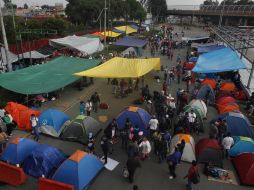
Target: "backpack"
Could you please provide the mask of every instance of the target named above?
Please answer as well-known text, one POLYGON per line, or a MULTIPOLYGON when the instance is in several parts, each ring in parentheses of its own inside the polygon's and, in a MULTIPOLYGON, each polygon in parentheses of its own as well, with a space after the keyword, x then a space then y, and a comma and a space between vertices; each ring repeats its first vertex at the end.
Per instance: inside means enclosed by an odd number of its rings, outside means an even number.
POLYGON ((200 176, 198 172, 195 172, 192 177, 191 180, 193 184, 198 184, 200 181, 200 176))

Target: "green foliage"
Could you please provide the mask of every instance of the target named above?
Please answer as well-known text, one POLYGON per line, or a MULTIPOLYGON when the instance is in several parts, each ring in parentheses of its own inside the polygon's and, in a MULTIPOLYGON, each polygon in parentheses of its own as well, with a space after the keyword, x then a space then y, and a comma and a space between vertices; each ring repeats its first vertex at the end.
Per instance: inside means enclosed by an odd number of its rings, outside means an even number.
POLYGON ((148 7, 151 11, 152 14, 154 18, 157 18, 157 20, 162 18, 164 20, 167 16, 167 5, 166 0, 148 0, 148 7))
POLYGON ((219 4, 218 0, 205 0, 203 3, 203 5, 219 5, 219 4))

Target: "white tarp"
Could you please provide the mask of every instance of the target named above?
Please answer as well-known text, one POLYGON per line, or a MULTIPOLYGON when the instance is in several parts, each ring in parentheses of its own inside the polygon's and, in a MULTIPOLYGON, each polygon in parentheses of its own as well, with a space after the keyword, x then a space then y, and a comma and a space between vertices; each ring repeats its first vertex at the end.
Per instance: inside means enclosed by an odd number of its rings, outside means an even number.
MULTIPOLYGON (((6 56, 5 48, 1 47, 0 62, 0 68, 1 72, 3 72, 7 69, 7 65, 6 56)), ((18 61, 18 56, 13 53, 9 51, 8 50, 9 59, 10 63, 14 63, 14 62, 18 61)))
POLYGON ((128 48, 121 53, 121 56, 125 57, 126 56, 131 56, 132 55, 137 56, 137 53, 135 49, 136 48, 130 47, 128 48))
POLYGON ((44 55, 36 51, 32 51, 30 52, 26 52, 22 54, 19 54, 20 58, 28 59, 32 58, 33 59, 43 59, 49 57, 49 55, 44 55))
POLYGON ((102 51, 103 49, 104 48, 102 43, 101 43, 99 38, 95 38, 79 37, 74 35, 72 36, 68 36, 63 38, 55 39, 50 40, 49 43, 54 47, 59 47, 59 45, 62 46, 80 51, 82 53, 87 54, 89 55, 99 51, 102 51))

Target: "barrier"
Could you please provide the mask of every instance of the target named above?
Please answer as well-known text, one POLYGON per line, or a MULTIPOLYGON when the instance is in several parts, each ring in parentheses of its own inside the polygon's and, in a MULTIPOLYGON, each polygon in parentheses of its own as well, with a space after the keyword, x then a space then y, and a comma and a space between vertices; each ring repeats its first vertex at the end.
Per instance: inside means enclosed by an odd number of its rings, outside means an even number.
POLYGON ((27 177, 24 172, 22 168, 17 167, 0 161, 0 181, 6 183, 10 185, 17 186, 18 186, 24 183, 27 179, 27 177))
POLYGON ((39 181, 38 190, 74 190, 74 186, 72 185, 67 184, 63 183, 48 179, 43 178, 39 178, 39 181))

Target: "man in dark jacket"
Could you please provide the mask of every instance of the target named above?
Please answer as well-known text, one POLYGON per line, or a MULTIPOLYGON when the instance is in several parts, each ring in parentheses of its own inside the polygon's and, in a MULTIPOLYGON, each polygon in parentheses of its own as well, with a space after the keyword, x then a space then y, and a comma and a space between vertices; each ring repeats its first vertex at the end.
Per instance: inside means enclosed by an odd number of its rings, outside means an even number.
POLYGON ((132 158, 128 158, 127 163, 126 162, 127 169, 129 173, 129 179, 130 183, 133 183, 133 180, 135 172, 138 167, 141 168, 141 165, 137 157, 130 157, 132 158))
POLYGON ((174 179, 176 176, 175 172, 176 166, 179 162, 180 157, 181 159, 181 154, 176 146, 174 153, 173 153, 167 157, 167 161, 169 169, 170 176, 169 179, 174 179))
POLYGON ((109 150, 109 143, 107 138, 106 135, 103 135, 101 139, 101 147, 104 155, 103 160, 104 158, 104 164, 107 164, 107 157, 109 150))
POLYGON ((91 97, 92 104, 93 110, 93 111, 97 113, 98 107, 99 102, 100 104, 100 98, 97 92, 95 92, 91 97))

